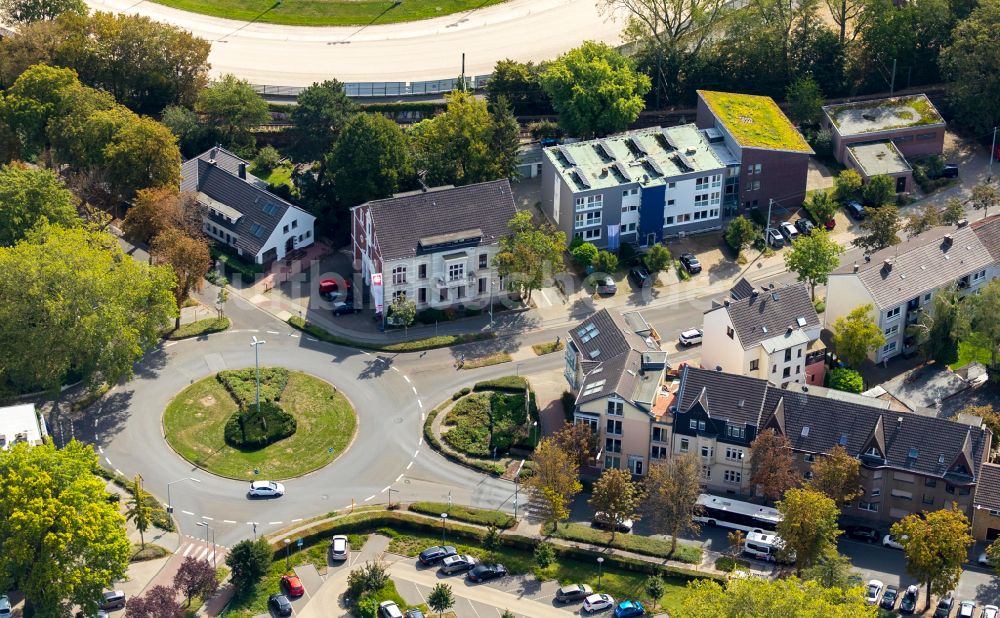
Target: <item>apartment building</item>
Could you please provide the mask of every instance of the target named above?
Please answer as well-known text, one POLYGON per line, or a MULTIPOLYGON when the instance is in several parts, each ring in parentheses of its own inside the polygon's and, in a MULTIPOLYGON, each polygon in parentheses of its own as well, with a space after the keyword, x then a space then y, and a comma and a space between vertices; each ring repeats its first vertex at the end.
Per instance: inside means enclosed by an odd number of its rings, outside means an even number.
POLYGON ((414 300, 418 309, 450 307, 454 305, 481 306, 491 304, 504 287, 493 265, 493 258, 499 251, 499 240, 510 233, 508 222, 517 214, 509 182, 505 179, 459 187, 445 187, 399 194, 391 198, 373 201, 351 208, 353 261, 372 290, 376 313, 381 313, 383 303, 391 303, 398 295, 414 300))
POLYGON ((1000 237, 1000 217, 992 217, 972 226, 963 223, 958 227, 940 226, 855 262, 844 265, 829 275, 825 318, 827 327, 859 306, 872 305, 872 317, 883 331, 886 343, 871 354, 871 360, 878 362, 915 350, 916 340, 906 335, 906 327, 917 322, 922 312, 931 311, 933 295, 939 289, 954 284, 963 295, 977 291, 998 273, 995 241, 1000 237))
POLYGON ((789 440, 804 480, 811 478, 811 465, 838 445, 860 460, 863 495, 844 509, 845 515, 888 522, 919 511, 949 508, 953 502, 971 518, 981 468, 988 461, 991 431, 980 423, 971 425, 939 418, 889 410, 880 405, 867 405, 855 397, 832 398, 801 384, 790 390, 771 385, 766 380, 686 366, 682 371, 673 414, 673 454, 694 452, 702 461, 703 484, 711 491, 746 495, 754 493, 749 481, 752 453, 750 446, 761 431, 772 429, 789 440))
POLYGON ((595 466, 600 469, 627 469, 637 476, 644 476, 650 464, 668 457, 670 449, 670 425, 667 407, 673 396, 665 382, 667 353, 661 350, 655 330, 636 312, 622 314, 604 309, 591 316, 570 330, 565 353, 565 376, 576 397, 573 418, 575 423, 587 423, 598 438, 598 450, 595 454, 595 466))
POLYGON ((705 130, 731 153, 733 162, 728 169, 728 178, 733 179, 733 198, 741 213, 753 208, 766 208, 771 199, 781 207, 792 208, 799 206, 805 198, 809 156, 815 153, 771 97, 709 91, 698 91, 697 126, 705 130))
POLYGON ((980 470, 980 477, 976 487, 972 520, 972 534, 976 540, 992 542, 1000 537, 1000 465, 989 463, 984 463, 980 470))
POLYGON ((651 246, 668 237, 720 229, 725 211, 724 193, 734 184, 727 179, 728 167, 736 164, 724 144, 711 142, 709 137, 692 124, 674 127, 643 129, 605 138, 543 148, 542 169, 542 202, 545 213, 556 226, 566 232, 568 239, 580 238, 601 248, 616 249, 622 242, 651 246))
POLYGON ((821 323, 812 303, 808 288, 802 283, 780 286, 771 285, 760 289, 751 287, 749 291, 745 291, 744 279, 730 292, 730 296, 707 311, 703 317, 703 339, 701 362, 702 366, 726 372, 767 379, 771 384, 785 387, 791 383, 822 385, 825 373, 825 347, 820 340, 821 323))

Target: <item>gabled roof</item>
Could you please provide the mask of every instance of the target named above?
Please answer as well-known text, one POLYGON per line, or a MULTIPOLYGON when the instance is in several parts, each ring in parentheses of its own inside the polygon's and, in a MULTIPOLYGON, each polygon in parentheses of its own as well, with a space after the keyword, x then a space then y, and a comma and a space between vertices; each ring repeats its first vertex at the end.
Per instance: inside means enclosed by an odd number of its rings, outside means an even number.
MULTIPOLYGON (((732 300, 728 303, 711 311, 727 311, 740 342, 746 350, 766 341, 770 342, 769 348, 775 348, 781 341, 771 341, 778 337, 786 337, 810 328, 818 327, 820 323, 806 286, 801 282, 783 287, 774 287, 762 289, 755 295, 751 294, 739 300, 732 300)), ((787 342, 789 346, 800 342, 801 337, 793 337, 794 341, 787 342)))
POLYGON ((730 296, 732 300, 741 300, 750 297, 755 288, 745 277, 741 277, 730 290, 730 296))
MULTIPOLYGON (((877 252, 867 261, 861 260, 856 263, 857 271, 854 264, 848 263, 833 272, 833 276, 856 276, 868 291, 878 308, 887 309, 917 297, 924 293, 954 282, 961 277, 988 267, 997 261, 970 226, 958 228, 951 226, 938 226, 896 245, 877 252)), ((991 229, 982 231, 984 238, 995 232, 991 229)))
POLYGON ((435 237, 476 230, 481 236, 477 239, 469 237, 463 240, 476 245, 494 245, 509 232, 508 223, 517 212, 508 179, 503 179, 458 187, 441 187, 423 191, 415 191, 380 200, 371 201, 355 208, 369 207, 372 219, 373 235, 377 239, 383 260, 405 259, 432 250, 424 240, 435 237))
MULTIPOLYGON (((626 315, 604 309, 592 315, 569 331, 569 335, 580 356, 584 377, 580 385, 576 404, 581 404, 615 394, 629 401, 651 401, 655 396, 662 370, 649 371, 643 369, 643 356, 649 352, 660 352, 659 345, 653 340, 642 336, 633 329, 640 328, 643 333, 646 322, 634 311, 636 317, 631 319, 626 315), (656 376, 656 384, 650 384, 652 376, 656 376)), ((659 355, 649 359, 659 366, 659 355)))
POLYGON ((678 412, 686 412, 699 401, 703 407, 707 402, 711 409, 705 412, 715 419, 724 419, 734 425, 760 425, 761 415, 767 392, 767 382, 756 378, 694 368, 690 365, 686 365, 682 373, 680 389, 678 395, 678 412))
POLYGON ((994 261, 1000 264, 1000 215, 995 214, 975 222, 970 225, 973 231, 987 250, 989 251, 994 261))
POLYGON ((1000 510, 1000 465, 991 463, 985 463, 981 466, 974 500, 974 504, 987 509, 996 510, 1000 510))

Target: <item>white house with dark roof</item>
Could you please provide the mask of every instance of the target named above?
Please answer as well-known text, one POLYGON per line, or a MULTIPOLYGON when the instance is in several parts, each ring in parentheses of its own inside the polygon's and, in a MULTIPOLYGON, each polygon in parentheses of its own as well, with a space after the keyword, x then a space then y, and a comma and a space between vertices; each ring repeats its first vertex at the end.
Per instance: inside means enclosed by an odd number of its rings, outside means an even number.
POLYGON ((197 194, 198 202, 206 209, 202 229, 212 239, 248 261, 265 265, 284 258, 290 252, 313 245, 315 216, 268 191, 266 183, 247 172, 248 162, 221 147, 217 146, 182 164, 180 190, 197 194))
POLYGON ((481 306, 489 304, 503 289, 503 284, 493 265, 493 259, 499 251, 500 239, 510 234, 508 223, 517 213, 509 181, 504 179, 458 187, 448 186, 399 194, 390 198, 371 201, 352 208, 352 246, 355 268, 361 272, 367 284, 371 284, 374 274, 382 277, 384 303, 389 304, 397 295, 416 301, 417 309, 450 307, 454 305, 481 306))
POLYGON ((886 341, 884 346, 872 353, 871 359, 878 363, 915 348, 915 341, 906 335, 906 327, 916 323, 921 313, 933 309, 933 293, 954 283, 961 294, 973 293, 997 275, 996 247, 992 246, 1000 235, 1000 218, 991 218, 976 226, 940 226, 862 259, 842 266, 831 274, 828 280, 825 318, 827 327, 859 306, 872 305, 872 317, 883 331, 886 341))

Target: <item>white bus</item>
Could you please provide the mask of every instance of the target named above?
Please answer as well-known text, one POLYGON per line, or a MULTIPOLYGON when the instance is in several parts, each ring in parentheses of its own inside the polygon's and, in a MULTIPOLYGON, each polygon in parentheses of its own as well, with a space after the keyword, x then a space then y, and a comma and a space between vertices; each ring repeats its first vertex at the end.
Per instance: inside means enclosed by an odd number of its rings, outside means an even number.
POLYGON ((700 511, 693 519, 698 522, 713 526, 718 526, 742 530, 748 532, 756 530, 773 531, 781 520, 781 514, 776 509, 728 498, 706 494, 701 494, 697 501, 700 511))
POLYGON ((770 562, 777 562, 779 559, 783 561, 794 561, 794 556, 779 556, 780 552, 784 549, 784 543, 776 534, 769 532, 752 531, 747 534, 743 549, 743 554, 749 557, 770 562))

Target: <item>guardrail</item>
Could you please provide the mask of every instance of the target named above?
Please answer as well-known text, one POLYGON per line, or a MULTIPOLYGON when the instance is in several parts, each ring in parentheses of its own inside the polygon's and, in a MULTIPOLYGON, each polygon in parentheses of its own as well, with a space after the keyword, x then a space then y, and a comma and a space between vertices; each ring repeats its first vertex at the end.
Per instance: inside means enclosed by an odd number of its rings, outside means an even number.
MULTIPOLYGON (((409 96, 419 96, 448 93, 459 88, 460 77, 451 79, 409 82, 350 82, 344 83, 344 89, 347 97, 366 98, 409 96)), ((260 85, 253 85, 253 89, 263 96, 286 97, 297 97, 306 87, 260 85)), ((483 89, 492 75, 469 76, 465 78, 465 90, 471 90, 483 89)))

